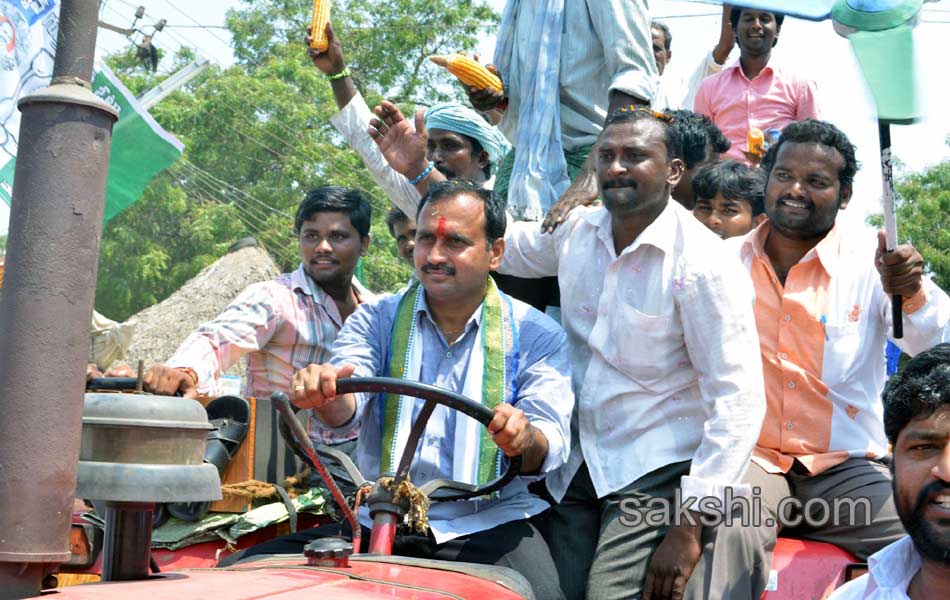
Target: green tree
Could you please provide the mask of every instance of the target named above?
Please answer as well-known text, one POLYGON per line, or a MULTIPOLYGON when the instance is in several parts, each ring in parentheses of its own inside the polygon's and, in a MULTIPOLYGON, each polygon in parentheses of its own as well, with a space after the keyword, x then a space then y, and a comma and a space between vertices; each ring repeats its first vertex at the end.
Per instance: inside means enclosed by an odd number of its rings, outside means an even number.
MULTIPOLYGON (((907 175, 896 183, 898 232, 901 243, 912 243, 923 257, 927 272, 942 289, 950 291, 950 160, 918 173, 907 175)), ((868 219, 873 226, 882 227, 883 219, 882 215, 874 215, 868 219)))
MULTIPOLYGON (((121 320, 166 297, 223 253, 235 239, 248 235, 258 237, 284 270, 296 267, 296 242, 292 232, 292 215, 306 191, 318 185, 333 184, 361 188, 373 196, 373 241, 365 265, 365 277, 372 290, 395 290, 407 280, 410 271, 400 261, 382 218, 390 204, 329 122, 336 109, 327 79, 309 62, 302 40, 312 4, 310 0, 244 0, 243 5, 227 14, 238 62, 228 69, 212 68, 150 110, 158 122, 185 143, 185 155, 174 167, 154 180, 141 200, 108 223, 104 232, 97 293, 97 309, 112 318, 121 320)), ((349 0, 334 3, 333 24, 344 43, 355 79, 370 104, 385 96, 412 108, 412 103, 428 104, 462 94, 454 79, 425 59, 431 54, 473 48, 483 27, 498 21, 491 9, 467 0, 393 0, 382 11, 376 0, 349 0)), ((162 77, 142 71, 130 51, 109 57, 110 66, 134 93, 141 94, 158 83, 162 77)), ((185 65, 193 56, 187 53, 175 57, 176 64, 185 65)))

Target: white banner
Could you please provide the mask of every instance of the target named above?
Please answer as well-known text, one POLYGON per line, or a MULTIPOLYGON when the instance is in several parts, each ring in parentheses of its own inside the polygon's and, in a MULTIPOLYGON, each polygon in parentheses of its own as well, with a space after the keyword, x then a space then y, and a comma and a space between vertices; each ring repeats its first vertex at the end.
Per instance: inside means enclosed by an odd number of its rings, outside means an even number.
POLYGON ((17 109, 17 101, 23 96, 49 84, 53 69, 58 23, 59 3, 55 0, 0 0, 0 167, 16 156, 20 122, 20 113, 17 109))

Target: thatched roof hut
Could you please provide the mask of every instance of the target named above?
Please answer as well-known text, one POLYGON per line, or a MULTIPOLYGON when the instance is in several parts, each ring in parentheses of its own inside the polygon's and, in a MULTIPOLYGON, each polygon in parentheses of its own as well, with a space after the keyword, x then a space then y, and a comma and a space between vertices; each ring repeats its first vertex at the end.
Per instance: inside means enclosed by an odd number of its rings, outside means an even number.
MULTIPOLYGON (((242 247, 224 256, 204 269, 165 300, 132 316, 127 322, 134 327, 134 337, 123 361, 133 367, 142 359, 146 367, 169 359, 181 342, 199 325, 215 317, 242 291, 251 284, 273 279, 281 273, 265 249, 256 246, 242 247)), ((232 374, 243 375, 243 362, 227 372, 232 374)))

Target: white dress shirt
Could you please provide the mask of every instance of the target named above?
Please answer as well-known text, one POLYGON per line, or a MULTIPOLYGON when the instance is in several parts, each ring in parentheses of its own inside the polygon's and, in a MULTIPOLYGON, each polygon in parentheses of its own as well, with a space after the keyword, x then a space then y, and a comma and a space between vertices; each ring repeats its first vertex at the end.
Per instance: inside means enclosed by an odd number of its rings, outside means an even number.
POLYGON ((683 498, 723 497, 725 487, 732 486, 736 496, 749 491, 739 485, 752 453, 765 412, 762 370, 754 319, 752 284, 739 261, 720 240, 677 203, 670 200, 666 209, 619 256, 615 253, 609 212, 604 208, 576 208, 554 234, 542 234, 536 222, 508 222, 502 273, 523 277, 559 276, 562 306, 562 323, 568 335, 577 401, 571 439, 573 448, 566 465, 546 478, 550 492, 560 500, 582 461, 586 461, 598 498, 617 491, 653 470, 679 461, 692 460, 690 474, 681 480, 683 498))
POLYGON ((868 560, 869 569, 868 573, 843 585, 832 593, 828 600, 910 600, 907 591, 911 581, 920 569, 922 560, 910 537, 906 536, 870 556, 868 560))

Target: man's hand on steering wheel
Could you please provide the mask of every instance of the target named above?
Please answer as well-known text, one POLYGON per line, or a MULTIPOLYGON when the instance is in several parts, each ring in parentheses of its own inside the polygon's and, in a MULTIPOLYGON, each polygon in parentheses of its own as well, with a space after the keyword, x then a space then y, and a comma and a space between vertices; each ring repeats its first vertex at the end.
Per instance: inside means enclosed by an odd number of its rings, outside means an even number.
POLYGON ((312 364, 293 374, 291 381, 291 401, 297 407, 303 409, 313 409, 324 423, 332 427, 340 426, 349 421, 355 411, 355 399, 350 395, 337 396, 337 380, 350 377, 356 369, 350 365, 336 366, 329 364, 318 365, 312 364))
POLYGON ((488 430, 497 446, 508 456, 522 456, 523 462, 521 472, 527 474, 537 472, 543 463, 548 451, 548 444, 547 439, 541 431, 529 422, 523 411, 507 403, 503 403, 495 407, 493 419, 488 426, 488 430))

